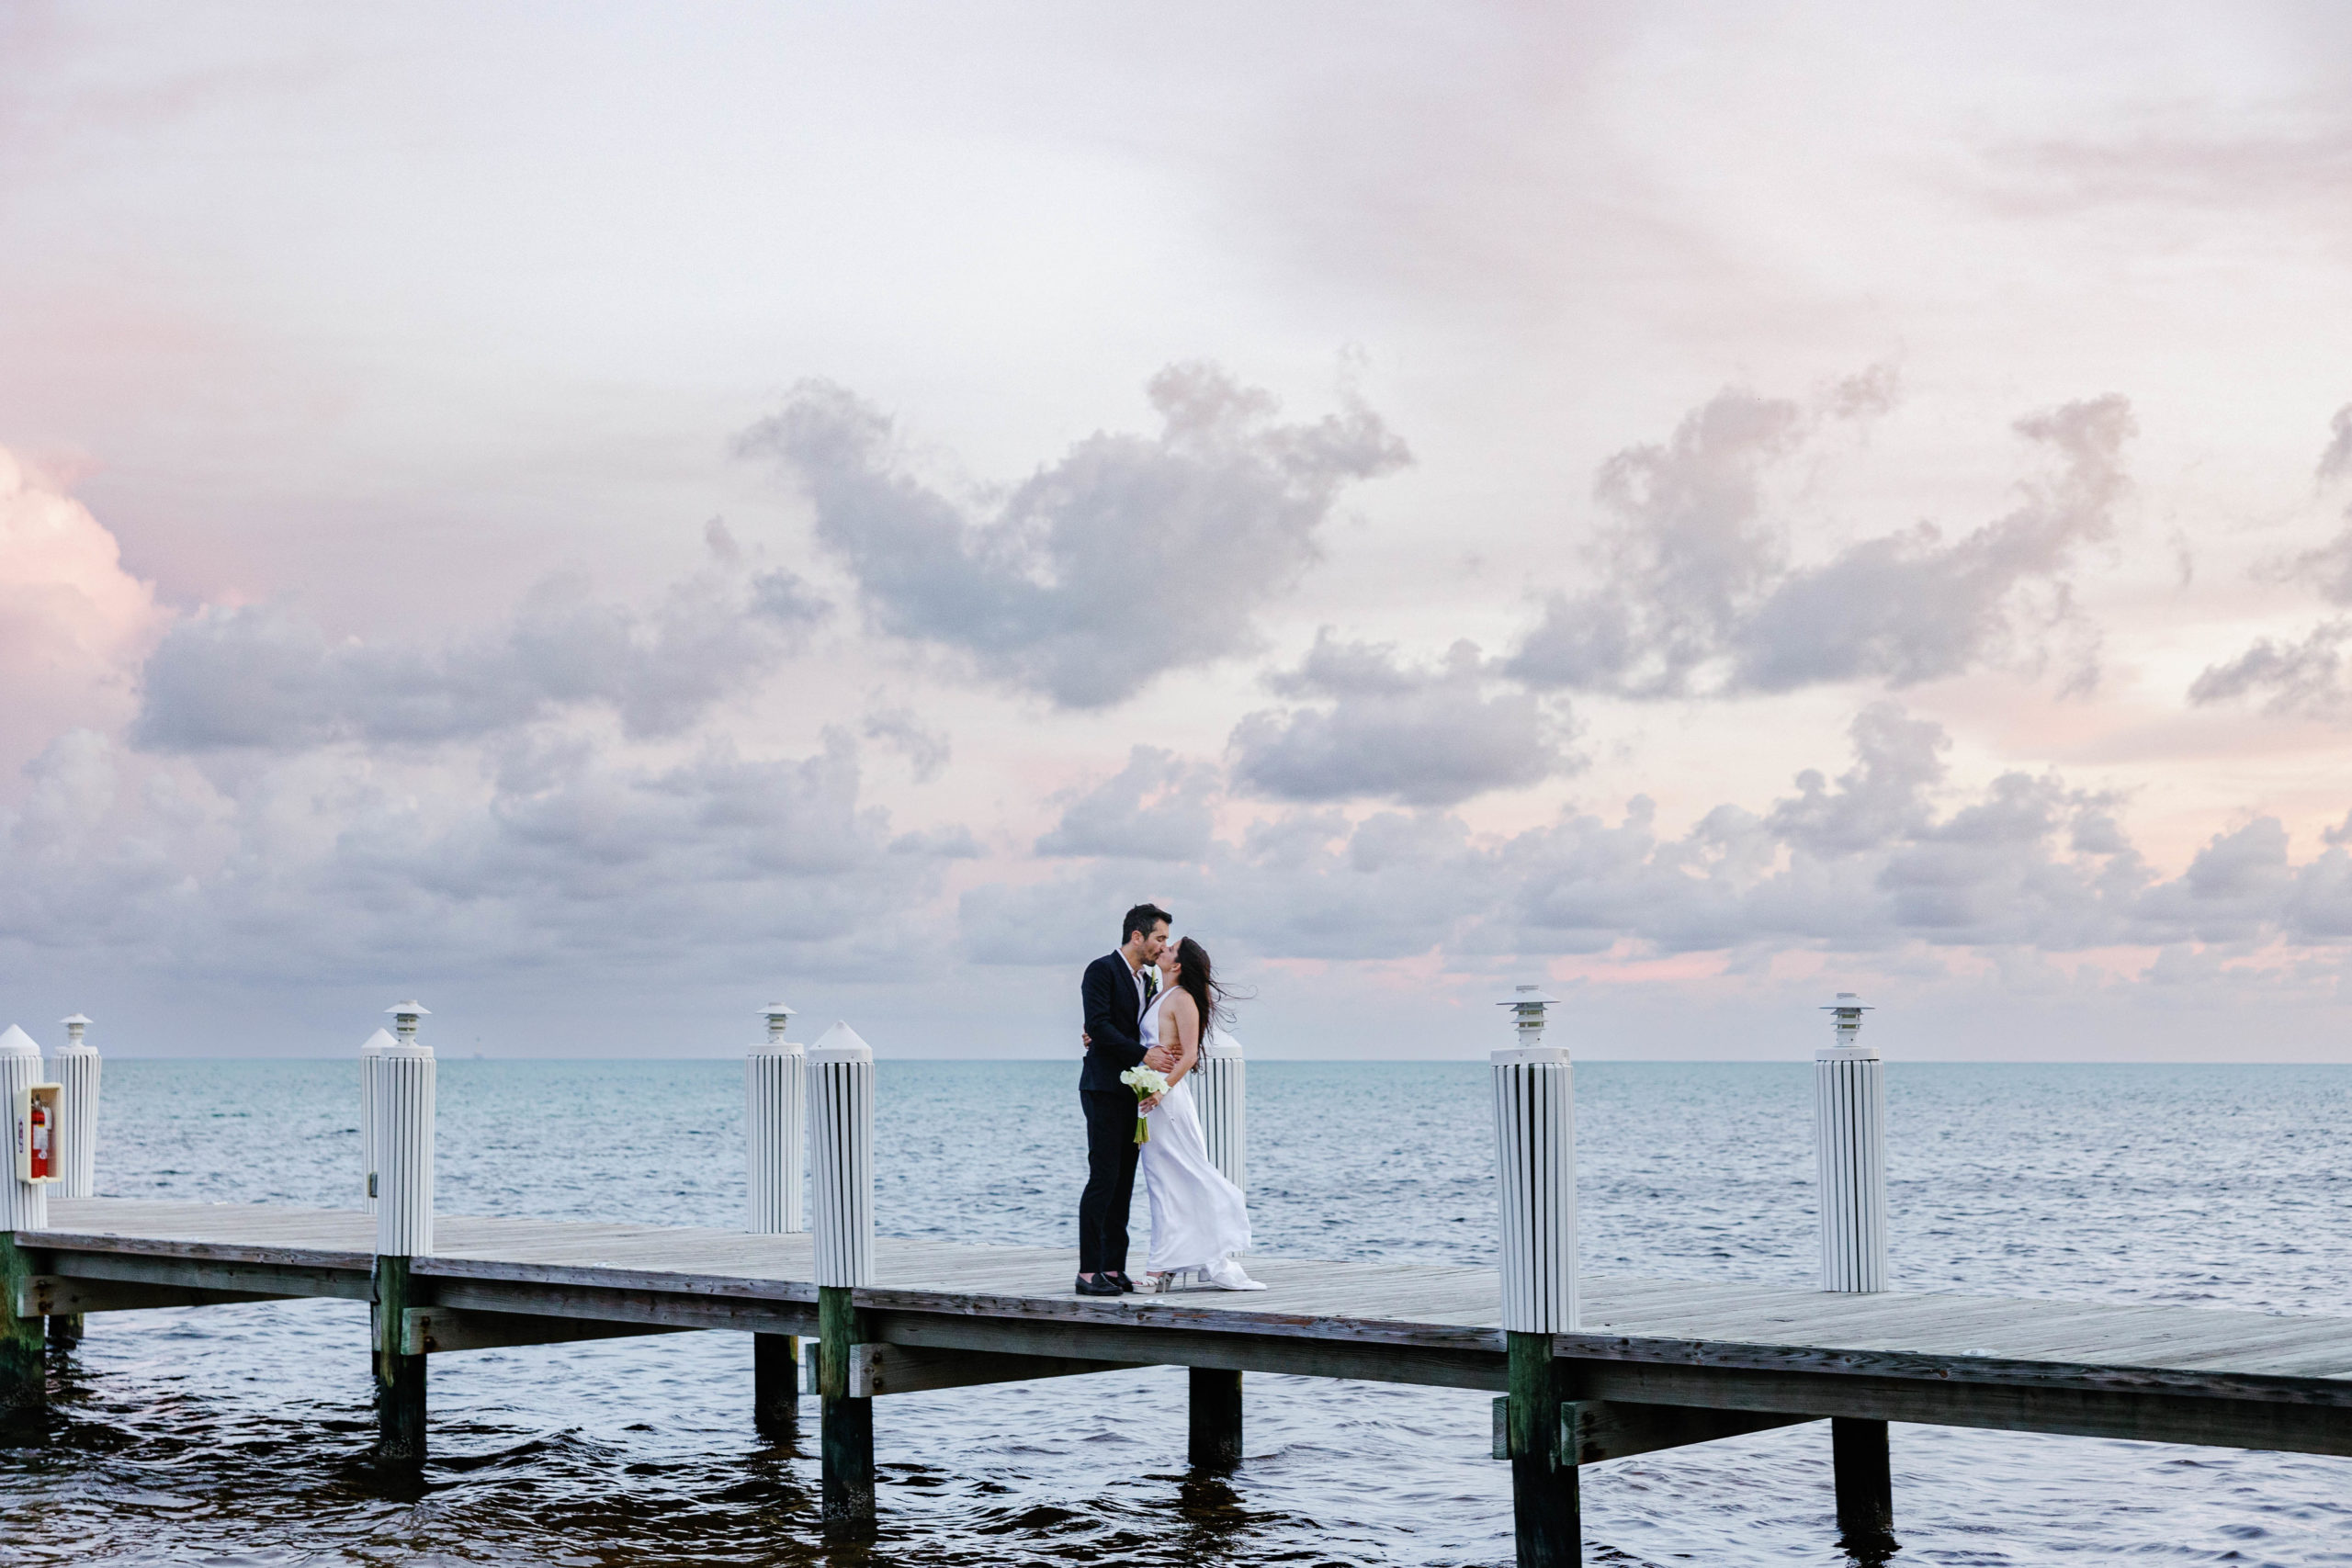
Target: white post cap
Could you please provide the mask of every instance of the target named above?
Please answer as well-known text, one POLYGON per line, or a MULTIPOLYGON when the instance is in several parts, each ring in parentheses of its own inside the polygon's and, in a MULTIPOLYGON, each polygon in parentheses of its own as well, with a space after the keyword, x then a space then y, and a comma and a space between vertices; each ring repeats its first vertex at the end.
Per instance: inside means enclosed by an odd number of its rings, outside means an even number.
POLYGON ((870 1062, 874 1059, 872 1050, 845 1021, 838 1021, 807 1051, 810 1066, 845 1062, 870 1062))
POLYGON ((1219 1027, 1212 1033, 1204 1052, 1208 1056, 1238 1058, 1244 1055, 1243 1043, 1228 1032, 1219 1027))
POLYGON ((34 1041, 13 1022, 5 1032, 0 1032, 0 1055, 20 1055, 37 1056, 40 1054, 34 1041))
POLYGON ((378 1052, 394 1047, 398 1043, 390 1032, 379 1026, 360 1047, 361 1053, 378 1052))
POLYGON ((86 1044, 84 1038, 85 1029, 93 1021, 78 1012, 59 1021, 68 1030, 68 1043, 65 1049, 69 1051, 86 1051, 94 1049, 86 1044))
POLYGON ((430 1010, 418 1002, 410 1000, 397 1003, 384 1010, 387 1014, 394 1016, 396 1021, 401 1017, 414 1017, 431 1016, 430 1010))
POLYGON ((1567 1048, 1553 1046, 1534 1046, 1498 1050, 1490 1052, 1490 1062, 1496 1065, 1514 1065, 1568 1064, 1571 1060, 1571 1055, 1567 1048))

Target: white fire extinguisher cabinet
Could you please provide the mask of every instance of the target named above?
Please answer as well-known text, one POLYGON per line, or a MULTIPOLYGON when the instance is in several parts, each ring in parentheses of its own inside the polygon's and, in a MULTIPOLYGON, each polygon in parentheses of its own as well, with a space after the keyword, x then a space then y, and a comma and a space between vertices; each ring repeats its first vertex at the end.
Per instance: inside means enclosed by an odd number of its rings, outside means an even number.
POLYGON ((64 1177, 59 1134, 62 1107, 63 1085, 52 1082, 29 1084, 18 1092, 15 1112, 16 1176, 18 1180, 35 1184, 61 1183, 64 1177))

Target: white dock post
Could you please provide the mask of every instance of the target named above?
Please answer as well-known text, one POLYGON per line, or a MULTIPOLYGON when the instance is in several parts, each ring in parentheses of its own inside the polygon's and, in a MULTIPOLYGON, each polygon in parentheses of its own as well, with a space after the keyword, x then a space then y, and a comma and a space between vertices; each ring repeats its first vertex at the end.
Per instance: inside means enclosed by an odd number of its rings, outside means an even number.
POLYGON ((424 1456, 425 1356, 404 1354, 404 1319, 413 1301, 411 1261, 434 1250, 435 1064, 432 1049, 416 1039, 419 1019, 430 1013, 420 1003, 405 1000, 387 1010, 394 1018, 398 1039, 379 1054, 376 1134, 378 1190, 375 1287, 375 1359, 379 1462, 407 1468, 421 1466, 424 1456))
POLYGON ((1237 1188, 1247 1191, 1246 1063, 1241 1042, 1221 1027, 1212 1032, 1195 1068, 1196 1098, 1209 1160, 1237 1188))
POLYGON ((837 1022, 807 1052, 816 1280, 820 1303, 819 1392, 821 1396, 822 1523, 828 1534, 854 1538, 871 1536, 876 1526, 872 1399, 851 1397, 853 1348, 865 1341, 865 1327, 852 1292, 874 1282, 873 1148, 875 1072, 872 1052, 845 1022, 837 1022))
POLYGON ((1874 1292, 1885 1289, 1887 1258, 1883 1065, 1876 1049, 1858 1042, 1862 1012, 1870 1010, 1854 993, 1843 992, 1826 1010, 1834 1012, 1835 1042, 1815 1054, 1815 1122, 1822 1242, 1822 1290, 1836 1292, 1874 1292))
POLYGON ((762 1010, 768 1025, 768 1039, 750 1048, 746 1059, 746 1125, 750 1230, 755 1234, 791 1234, 804 1231, 805 1133, 807 1124, 804 1045, 785 1038, 794 1010, 779 1001, 762 1010))
POLYGON ((360 1047, 360 1110, 359 1118, 362 1204, 366 1213, 374 1213, 379 1212, 378 1123, 381 1055, 396 1043, 393 1036, 379 1026, 360 1047))
POLYGON ((60 1021, 68 1030, 68 1042, 55 1059, 53 1070, 62 1089, 61 1130, 62 1164, 60 1196, 70 1198, 95 1197, 95 1171, 101 1067, 101 1054, 84 1038, 91 1020, 78 1013, 60 1021))
MULTIPOLYGON (((748 1051, 745 1069, 747 1176, 749 1227, 753 1234, 791 1234, 803 1232, 806 1109, 804 1045, 785 1038, 794 1010, 779 1001, 762 1010, 768 1027, 767 1039, 748 1051)), ((797 1428, 800 1378, 797 1336, 754 1333, 754 1429, 771 1438, 788 1438, 797 1428)))
MULTIPOLYGON (((62 1089, 58 1138, 60 1196, 71 1199, 95 1197, 95 1171, 101 1064, 100 1053, 84 1038, 91 1020, 78 1012, 59 1021, 67 1029, 68 1042, 50 1062, 49 1072, 62 1089)), ((84 1331, 83 1314, 51 1314, 47 1332, 51 1342, 68 1347, 80 1343, 84 1331)))
POLYGON ((1532 985, 1522 985, 1501 1004, 1514 1009, 1517 1047, 1490 1055, 1500 1197, 1502 1318, 1509 1357, 1508 1434, 1513 1477, 1515 1540, 1520 1568, 1571 1568, 1581 1560, 1579 1493, 1575 1456, 1563 1454, 1562 1406, 1574 1392, 1562 1389, 1554 1336, 1577 1328, 1576 1189, 1572 1070, 1566 1048, 1543 1045, 1546 1006, 1557 1000, 1532 985))
MULTIPOLYGON (((1863 1011, 1873 1010, 1853 992, 1839 992, 1825 1010, 1833 1012, 1834 1043, 1815 1053, 1815 1129, 1822 1242, 1822 1290, 1831 1293, 1870 1293, 1886 1289, 1888 1250, 1883 1064, 1876 1048, 1859 1042, 1863 1011)), ((1831 1423, 1838 1519, 1843 1541, 1868 1556, 1893 1541, 1892 1483, 1887 1422, 1874 1419, 1834 1418, 1831 1423)))
POLYGON ((45 1327, 43 1316, 17 1313, 17 1290, 32 1276, 28 1261, 13 1241, 13 1231, 43 1228, 47 1222, 47 1185, 18 1179, 18 1161, 31 1134, 22 1107, 27 1089, 40 1082, 41 1058, 34 1041, 13 1023, 0 1036, 0 1116, 5 1116, 9 1129, 6 1172, 0 1172, 0 1413, 35 1409, 45 1404, 45 1327))

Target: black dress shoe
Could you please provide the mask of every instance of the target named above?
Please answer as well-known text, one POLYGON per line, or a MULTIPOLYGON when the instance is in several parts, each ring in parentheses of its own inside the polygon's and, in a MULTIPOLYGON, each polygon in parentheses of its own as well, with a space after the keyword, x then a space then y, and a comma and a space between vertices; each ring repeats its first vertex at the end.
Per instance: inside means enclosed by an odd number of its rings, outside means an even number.
POLYGON ((1123 1293, 1114 1276, 1099 1273, 1094 1279, 1090 1280, 1082 1276, 1077 1278, 1074 1282, 1074 1289, 1077 1294, 1091 1296, 1116 1296, 1123 1293))
MULTIPOLYGON (((1140 1289, 1122 1269, 1108 1272, 1107 1278, 1114 1282, 1119 1292, 1123 1293, 1139 1293, 1140 1289)), ((1106 1277, 1098 1274, 1098 1278, 1106 1277)))

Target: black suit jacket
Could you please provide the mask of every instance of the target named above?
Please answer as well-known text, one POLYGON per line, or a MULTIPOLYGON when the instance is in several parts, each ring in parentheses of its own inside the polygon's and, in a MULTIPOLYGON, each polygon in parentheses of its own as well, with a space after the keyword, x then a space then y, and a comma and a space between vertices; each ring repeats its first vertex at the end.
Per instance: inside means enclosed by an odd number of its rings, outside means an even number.
POLYGON ((1137 985, 1123 956, 1114 952, 1092 962, 1086 970, 1081 985, 1084 1029, 1091 1043, 1087 1048, 1080 1083, 1081 1091, 1133 1092, 1118 1081, 1119 1073, 1141 1064, 1144 1055, 1139 1031, 1141 1002, 1137 985))

